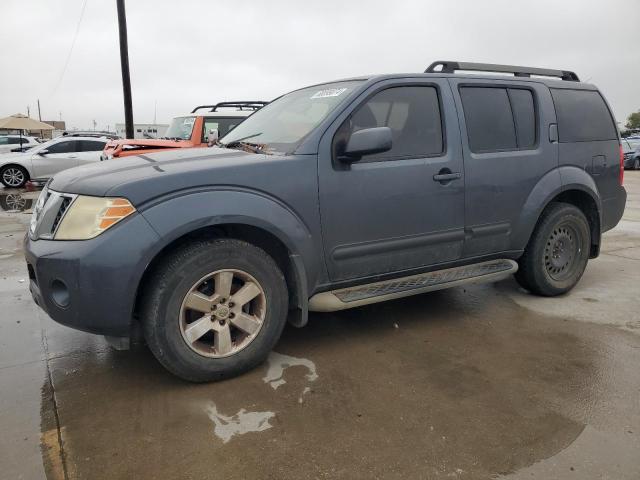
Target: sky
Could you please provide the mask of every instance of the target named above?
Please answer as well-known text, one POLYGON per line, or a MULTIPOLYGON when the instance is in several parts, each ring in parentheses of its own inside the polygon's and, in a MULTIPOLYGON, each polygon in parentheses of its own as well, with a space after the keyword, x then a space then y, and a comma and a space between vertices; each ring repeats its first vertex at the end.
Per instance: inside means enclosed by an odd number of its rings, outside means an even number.
MULTIPOLYGON (((476 61, 574 70, 582 80, 597 84, 612 106, 617 120, 623 124, 629 113, 640 109, 640 50, 638 30, 640 23, 640 0, 394 0, 339 0, 180 0, 126 0, 134 122, 157 122, 166 124, 174 116, 190 111, 196 105, 231 100, 270 100, 290 90, 325 81, 367 74, 421 72, 434 60, 476 61)), ((0 31, 0 117, 20 112, 37 118, 37 98, 41 101, 42 120, 66 120, 68 128, 93 128, 104 129, 124 121, 116 7, 116 0, 2 0, 2 27, 0 31)))

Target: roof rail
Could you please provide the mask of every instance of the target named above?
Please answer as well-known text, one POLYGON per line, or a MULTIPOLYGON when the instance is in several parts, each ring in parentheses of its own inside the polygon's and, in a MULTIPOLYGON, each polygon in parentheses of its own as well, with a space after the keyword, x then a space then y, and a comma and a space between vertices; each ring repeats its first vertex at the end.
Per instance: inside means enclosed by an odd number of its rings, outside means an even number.
POLYGON ((549 69, 528 67, 505 65, 468 62, 446 61, 435 61, 427 68, 424 73, 454 73, 459 70, 491 72, 498 73, 510 73, 517 77, 529 77, 532 75, 561 78, 561 80, 578 82, 580 81, 577 75, 572 71, 549 69))
POLYGON ((268 104, 270 102, 262 101, 231 101, 227 102, 220 102, 214 105, 201 105, 194 108, 191 113, 196 113, 198 109, 208 108, 210 112, 215 112, 219 108, 225 107, 226 108, 236 108, 239 110, 250 110, 254 111, 258 110, 268 104))

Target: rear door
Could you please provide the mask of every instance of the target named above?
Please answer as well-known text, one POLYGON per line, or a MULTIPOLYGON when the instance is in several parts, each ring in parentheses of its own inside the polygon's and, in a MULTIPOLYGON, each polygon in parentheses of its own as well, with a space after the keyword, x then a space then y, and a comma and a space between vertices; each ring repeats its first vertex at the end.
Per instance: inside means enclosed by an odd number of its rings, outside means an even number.
POLYGON ((452 78, 450 82, 458 105, 465 166, 465 202, 466 236, 464 256, 469 257, 491 254, 525 247, 512 245, 512 238, 525 202, 540 179, 558 166, 558 144, 549 140, 549 127, 556 122, 553 107, 548 87, 537 82, 452 78))
POLYGON ((99 161, 102 153, 105 147, 106 141, 95 139, 97 140, 80 140, 78 147, 78 165, 82 165, 99 161))
POLYGON ((80 147, 80 140, 70 139, 64 139, 46 147, 47 153, 42 154, 34 153, 31 157, 34 175, 34 178, 48 178, 61 171, 78 165, 78 150, 80 147))
POLYGON ((374 84, 341 113, 322 138, 318 156, 320 209, 326 264, 332 281, 341 281, 424 267, 458 259, 461 255, 464 238, 464 187, 462 157, 460 153, 457 120, 450 89, 445 79, 395 79, 374 84), (339 152, 353 132, 361 129, 388 126, 393 134, 393 145, 390 151, 363 157, 360 161, 350 164, 339 161, 339 152), (453 174, 453 179, 438 181, 440 174, 453 174))

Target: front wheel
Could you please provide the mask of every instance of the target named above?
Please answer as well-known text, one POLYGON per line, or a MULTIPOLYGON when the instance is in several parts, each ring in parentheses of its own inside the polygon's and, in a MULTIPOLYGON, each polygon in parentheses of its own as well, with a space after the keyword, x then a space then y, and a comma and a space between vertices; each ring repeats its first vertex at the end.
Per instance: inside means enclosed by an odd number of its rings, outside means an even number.
POLYGON ((265 359, 279 338, 286 321, 288 300, 286 284, 283 274, 273 259, 262 250, 246 242, 228 239, 191 242, 170 255, 150 278, 143 304, 142 318, 145 337, 150 349, 163 366, 176 375, 186 380, 200 382, 216 380, 240 374, 256 366, 265 359))
POLYGON ((28 173, 24 168, 16 165, 8 165, 0 170, 0 180, 5 187, 12 188, 19 188, 23 186, 27 182, 29 178, 28 173))
POLYGON ((587 264, 590 250, 591 241, 589 224, 583 212, 575 206, 564 203, 554 203, 545 210, 536 226, 523 255, 519 260, 519 270, 516 274, 516 278, 520 285, 534 293, 545 296, 554 296, 562 294, 572 289, 580 279, 583 274, 587 264))

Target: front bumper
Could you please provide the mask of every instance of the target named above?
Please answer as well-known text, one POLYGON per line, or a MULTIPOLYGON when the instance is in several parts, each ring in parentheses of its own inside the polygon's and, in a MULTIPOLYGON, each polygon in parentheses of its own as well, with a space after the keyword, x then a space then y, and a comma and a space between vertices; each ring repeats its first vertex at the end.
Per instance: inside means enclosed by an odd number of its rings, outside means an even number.
POLYGON ((134 214, 97 237, 84 241, 33 240, 25 236, 24 250, 29 272, 30 288, 34 300, 55 322, 80 330, 92 333, 119 337, 129 336, 139 282, 151 258, 151 253, 160 239, 141 214, 134 214))

